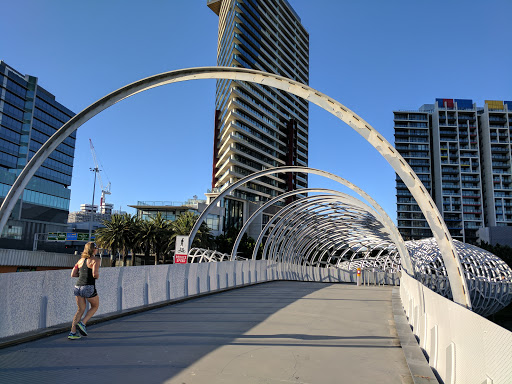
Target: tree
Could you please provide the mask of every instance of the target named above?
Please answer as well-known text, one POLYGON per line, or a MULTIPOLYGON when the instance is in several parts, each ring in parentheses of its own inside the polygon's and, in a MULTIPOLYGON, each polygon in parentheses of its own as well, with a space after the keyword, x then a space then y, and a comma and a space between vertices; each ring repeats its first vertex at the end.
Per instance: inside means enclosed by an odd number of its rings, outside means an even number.
MULTIPOLYGON (((219 252, 224 253, 231 254, 235 242, 238 235, 240 231, 234 228, 230 228, 225 233, 218 236, 214 239, 215 247, 219 252)), ((239 244, 237 252, 237 256, 242 256, 248 258, 252 258, 252 256, 256 241, 251 237, 244 233, 239 244)), ((260 244, 259 250, 262 250, 263 248, 262 244, 260 244)), ((258 253, 257 257, 262 256, 258 253)))
POLYGON ((230 228, 224 233, 216 237, 214 241, 215 243, 216 250, 222 253, 231 253, 234 243, 240 231, 234 228, 230 228))
MULTIPOLYGON (((168 245, 168 250, 173 250, 175 246, 175 239, 177 235, 188 236, 192 230, 193 227, 199 216, 191 211, 180 214, 172 224, 174 232, 172 237, 168 245)), ((205 222, 202 222, 196 235, 193 242, 192 247, 205 248, 210 248, 213 244, 213 237, 211 234, 210 229, 205 222)))
POLYGON ((112 215, 110 220, 105 220, 101 223, 105 226, 95 231, 96 237, 95 241, 101 248, 108 249, 111 255, 111 266, 115 266, 115 258, 120 249, 123 247, 122 240, 120 235, 120 229, 122 226, 123 221, 122 219, 122 215, 112 215))
POLYGON ((512 269, 512 247, 505 245, 500 244, 492 245, 482 240, 477 246, 492 253, 497 256, 501 259, 512 269))
POLYGON ((123 241, 124 247, 122 250, 123 262, 123 266, 126 266, 126 260, 131 250, 132 256, 132 266, 136 265, 135 264, 135 256, 138 245, 139 221, 140 221, 136 215, 124 214, 123 217, 124 224, 123 227, 122 235, 124 239, 123 241))
POLYGON ((168 220, 164 219, 162 213, 158 212, 155 216, 151 217, 149 222, 151 227, 153 231, 152 240, 152 247, 155 254, 155 265, 157 265, 160 259, 161 254, 164 262, 165 260, 165 256, 168 251, 168 245, 172 238, 174 233, 172 223, 168 220))
POLYGON ((137 217, 127 214, 120 215, 116 214, 109 220, 102 221, 105 227, 96 230, 96 241, 100 247, 110 249, 112 264, 115 265, 114 257, 119 251, 121 254, 124 267, 126 264, 126 258, 130 250, 134 250, 136 247, 137 217))
POLYGON ((138 248, 144 253, 144 257, 145 265, 149 265, 149 259, 153 248, 153 244, 155 239, 155 227, 152 221, 144 220, 140 220, 138 226, 137 238, 138 248))
POLYGON ((248 259, 251 259, 256 242, 253 238, 248 236, 246 232, 242 237, 237 251, 238 255, 242 256, 248 259))

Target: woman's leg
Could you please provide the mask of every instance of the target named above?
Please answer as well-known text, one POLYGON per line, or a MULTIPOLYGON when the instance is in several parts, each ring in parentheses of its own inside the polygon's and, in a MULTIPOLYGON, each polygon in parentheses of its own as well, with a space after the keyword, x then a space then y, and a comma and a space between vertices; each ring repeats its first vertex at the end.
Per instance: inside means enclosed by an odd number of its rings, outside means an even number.
POLYGON ((86 308, 86 303, 85 298, 84 298, 80 296, 76 296, 76 301, 78 309, 73 319, 71 330, 72 333, 76 333, 76 325, 80 320, 86 308))
POLYGON ((88 301, 90 305, 90 307, 86 315, 82 321, 83 324, 86 325, 88 320, 93 316, 98 309, 99 305, 99 296, 94 296, 96 297, 87 298, 88 301))

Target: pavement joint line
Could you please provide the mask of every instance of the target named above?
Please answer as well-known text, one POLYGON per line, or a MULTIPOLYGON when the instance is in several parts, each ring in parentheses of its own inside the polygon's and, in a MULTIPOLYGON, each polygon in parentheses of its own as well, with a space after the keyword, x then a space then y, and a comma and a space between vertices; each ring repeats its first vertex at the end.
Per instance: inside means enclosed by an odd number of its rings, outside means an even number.
POLYGON ((394 287, 392 293, 392 306, 396 330, 399 337, 400 343, 405 356, 406 361, 413 379, 414 384, 440 384, 428 363, 418 343, 406 318, 399 293, 399 287, 394 287))

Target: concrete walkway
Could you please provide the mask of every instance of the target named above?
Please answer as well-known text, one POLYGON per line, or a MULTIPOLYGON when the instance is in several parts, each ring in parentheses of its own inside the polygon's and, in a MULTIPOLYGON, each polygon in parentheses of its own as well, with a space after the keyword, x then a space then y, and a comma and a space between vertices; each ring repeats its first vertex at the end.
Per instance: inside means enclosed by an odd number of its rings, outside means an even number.
POLYGON ((74 341, 67 340, 67 333, 0 350, 0 383, 122 383, 187 383, 313 383, 411 383, 412 379, 397 337, 392 314, 392 287, 359 287, 349 284, 331 284, 300 282, 272 282, 221 293, 91 326, 87 337, 74 341))

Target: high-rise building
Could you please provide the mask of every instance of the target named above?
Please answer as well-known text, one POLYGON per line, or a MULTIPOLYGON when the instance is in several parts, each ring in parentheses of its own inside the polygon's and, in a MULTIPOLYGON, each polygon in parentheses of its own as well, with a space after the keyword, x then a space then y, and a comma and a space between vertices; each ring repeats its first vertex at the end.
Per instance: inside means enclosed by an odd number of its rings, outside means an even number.
MULTIPOLYGON (((430 139, 431 135, 430 113, 421 109, 418 111, 405 111, 395 112, 394 120, 395 132, 395 147, 409 164, 422 182, 427 190, 432 196, 432 176, 431 145, 430 139)), ((396 181, 397 187, 397 212, 398 228, 404 239, 419 239, 431 236, 431 232, 425 219, 418 205, 405 185, 397 175, 396 181)))
MULTIPOLYGON (((510 132, 512 119, 512 102, 494 101, 485 101, 484 107, 477 107, 473 100, 461 99, 436 99, 435 104, 425 104, 417 111, 394 111, 395 146, 418 175, 434 199, 453 237, 464 242, 474 243, 480 238, 478 229, 485 228, 508 227, 512 236, 512 188, 510 132)), ((398 227, 404 239, 418 239, 431 236, 431 232, 417 204, 402 181, 397 178, 397 201, 398 227)))
MULTIPOLYGON (((228 80, 217 80, 212 183, 213 190, 220 190, 250 174, 267 168, 288 165, 308 166, 308 102, 288 93, 257 84, 228 80)), ((217 65, 250 68, 284 76, 308 84, 309 80, 309 36, 297 14, 286 0, 210 0, 206 3, 219 17, 217 65)), ((224 228, 239 228, 256 206, 286 191, 306 187, 308 182, 307 174, 301 173, 292 175, 279 174, 257 179, 240 188, 231 196, 225 199, 226 214, 224 228)), ((265 215, 262 222, 256 223, 257 229, 249 230, 249 234, 255 236, 265 220, 265 215)))
POLYGON ((511 167, 512 117, 512 101, 486 101, 479 119, 482 167, 482 179, 485 199, 484 204, 486 208, 485 223, 487 227, 500 226, 512 226, 512 178, 511 167))
MULTIPOLYGON (((4 198, 18 175, 35 153, 51 135, 75 114, 54 99, 56 97, 38 85, 38 78, 28 75, 23 75, 2 61, 0 63, 0 200, 4 198)), ((76 137, 74 133, 64 140, 42 165, 23 192, 22 198, 18 201, 4 229, 0 239, 0 247, 7 248, 32 249, 35 233, 66 232, 69 209, 70 191, 76 137)))

